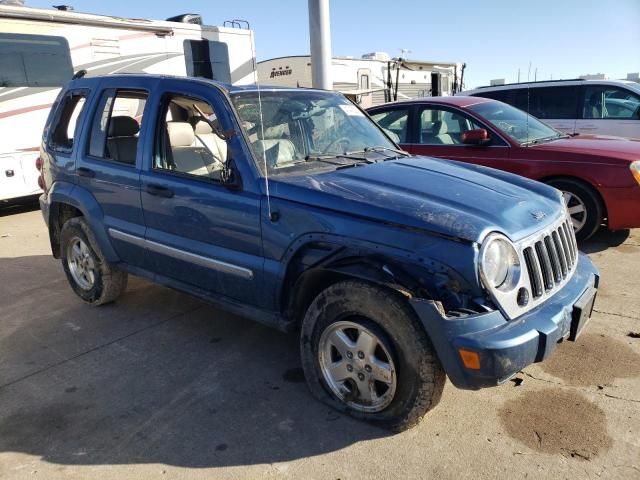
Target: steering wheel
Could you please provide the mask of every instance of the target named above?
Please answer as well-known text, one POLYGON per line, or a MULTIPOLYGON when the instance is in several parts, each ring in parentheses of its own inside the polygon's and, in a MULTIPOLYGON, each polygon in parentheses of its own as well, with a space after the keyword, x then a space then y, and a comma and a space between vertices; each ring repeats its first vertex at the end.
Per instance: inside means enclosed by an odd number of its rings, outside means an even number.
POLYGON ((339 145, 344 144, 345 148, 339 151, 343 152, 346 150, 346 146, 347 146, 351 144, 351 139, 347 137, 340 137, 330 143, 323 151, 323 153, 335 153, 336 149, 339 145))
POLYGON ((506 122, 502 121, 498 121, 497 124, 505 133, 513 133, 515 130, 515 126, 506 122))

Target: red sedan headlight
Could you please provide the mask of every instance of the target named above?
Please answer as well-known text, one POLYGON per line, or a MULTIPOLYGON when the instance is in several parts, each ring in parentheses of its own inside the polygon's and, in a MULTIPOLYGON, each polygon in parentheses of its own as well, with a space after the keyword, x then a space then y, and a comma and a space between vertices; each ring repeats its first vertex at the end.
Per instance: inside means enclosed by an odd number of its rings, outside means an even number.
POLYGON ((639 185, 640 183, 640 161, 635 161, 630 164, 630 169, 633 176, 639 185))

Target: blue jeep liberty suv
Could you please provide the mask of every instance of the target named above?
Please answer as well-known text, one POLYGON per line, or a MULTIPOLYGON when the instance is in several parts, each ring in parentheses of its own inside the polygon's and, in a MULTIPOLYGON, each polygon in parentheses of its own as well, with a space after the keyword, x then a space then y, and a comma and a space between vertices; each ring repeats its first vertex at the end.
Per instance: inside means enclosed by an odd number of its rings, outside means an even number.
POLYGON ((313 395, 335 408, 397 432, 414 425, 440 400, 446 374, 455 386, 469 390, 500 384, 531 363, 545 360, 563 340, 574 340, 590 317, 600 276, 588 258, 579 253, 568 212, 557 189, 498 170, 412 155, 399 151, 392 133, 382 130, 362 110, 339 93, 315 90, 226 85, 203 79, 145 75, 120 75, 75 79, 64 88, 52 108, 43 135, 41 150, 42 213, 48 226, 53 256, 60 259, 72 290, 88 304, 99 305, 116 300, 125 290, 129 273, 201 297, 224 309, 286 331, 298 329, 304 374, 313 395))

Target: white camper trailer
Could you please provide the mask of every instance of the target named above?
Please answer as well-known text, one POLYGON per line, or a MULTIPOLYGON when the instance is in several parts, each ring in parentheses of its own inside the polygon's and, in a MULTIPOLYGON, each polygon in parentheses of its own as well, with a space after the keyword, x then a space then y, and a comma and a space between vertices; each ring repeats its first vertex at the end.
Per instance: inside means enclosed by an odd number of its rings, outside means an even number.
MULTIPOLYGON (((424 61, 401 59, 392 59, 387 53, 375 52, 358 58, 348 57, 333 57, 331 70, 333 89, 355 98, 364 108, 395 100, 425 96, 444 95, 453 95, 461 90, 465 65, 461 63, 424 61)), ((281 57, 259 62, 257 67, 259 81, 264 84, 279 85, 293 87, 311 87, 312 83, 310 55, 281 57)))
POLYGON ((35 163, 38 153, 41 134, 50 108, 63 84, 70 80, 76 71, 87 70, 87 76, 115 73, 159 73, 205 77, 236 84, 254 83, 254 43, 252 31, 236 20, 225 22, 226 27, 204 26, 197 15, 184 15, 161 21, 101 16, 61 10, 40 9, 17 6, 0 5, 0 203, 6 201, 39 193, 35 163))

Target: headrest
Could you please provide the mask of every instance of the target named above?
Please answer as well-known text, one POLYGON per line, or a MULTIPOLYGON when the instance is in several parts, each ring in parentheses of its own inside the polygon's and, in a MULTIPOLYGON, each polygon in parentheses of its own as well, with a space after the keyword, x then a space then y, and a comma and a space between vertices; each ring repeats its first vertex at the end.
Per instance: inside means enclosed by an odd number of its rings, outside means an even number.
POLYGON ((195 137, 194 131, 191 125, 187 122, 167 122, 167 128, 169 139, 170 147, 183 147, 190 146, 194 143, 195 137))
POLYGON ((127 116, 113 116, 109 122, 109 126, 108 137, 130 137, 134 136, 138 133, 140 128, 138 122, 134 118, 127 116))
POLYGON ((203 120, 199 120, 195 125, 195 134, 200 135, 204 135, 213 133, 213 131, 211 127, 208 123, 203 120))
POLYGON ((447 133, 448 131, 448 126, 446 122, 442 121, 435 121, 433 127, 433 133, 436 135, 442 135, 447 133))

